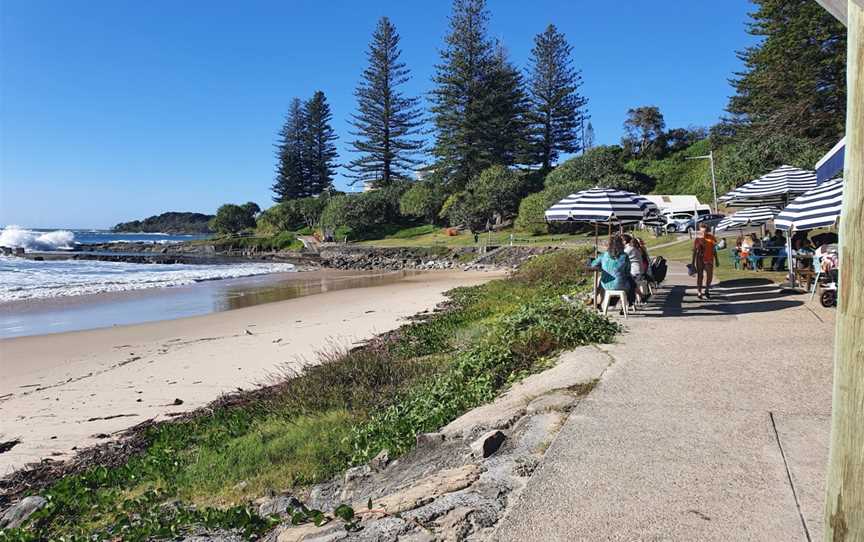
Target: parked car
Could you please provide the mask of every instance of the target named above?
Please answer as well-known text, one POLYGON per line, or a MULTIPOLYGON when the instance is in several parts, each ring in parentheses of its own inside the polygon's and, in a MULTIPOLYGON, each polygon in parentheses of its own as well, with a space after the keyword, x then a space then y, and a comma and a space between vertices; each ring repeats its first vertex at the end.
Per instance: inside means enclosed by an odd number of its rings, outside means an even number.
POLYGON ((674 233, 687 231, 686 228, 688 223, 692 221, 693 217, 692 213, 675 213, 665 215, 667 222, 665 228, 667 232, 674 233))
POLYGON ((725 215, 721 214, 708 214, 706 215, 701 215, 695 223, 692 217, 684 224, 684 232, 690 232, 695 230, 698 224, 706 223, 709 227, 714 228, 721 222, 725 215))

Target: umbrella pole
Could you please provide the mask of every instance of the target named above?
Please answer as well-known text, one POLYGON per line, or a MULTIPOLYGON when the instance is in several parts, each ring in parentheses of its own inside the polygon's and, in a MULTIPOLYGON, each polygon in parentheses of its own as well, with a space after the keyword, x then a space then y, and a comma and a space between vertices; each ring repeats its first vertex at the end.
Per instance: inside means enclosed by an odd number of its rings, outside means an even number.
POLYGON ((792 241, 791 241, 794 230, 791 227, 787 236, 787 259, 788 275, 788 279, 792 288, 795 288, 794 263, 794 260, 792 252, 792 241))
MULTIPOLYGON (((595 267, 593 272, 592 289, 592 295, 591 304, 595 309, 599 308, 597 302, 597 292, 598 272, 595 267)), ((594 223, 595 229, 594 258, 596 259, 598 255, 598 223, 596 222, 594 223)))

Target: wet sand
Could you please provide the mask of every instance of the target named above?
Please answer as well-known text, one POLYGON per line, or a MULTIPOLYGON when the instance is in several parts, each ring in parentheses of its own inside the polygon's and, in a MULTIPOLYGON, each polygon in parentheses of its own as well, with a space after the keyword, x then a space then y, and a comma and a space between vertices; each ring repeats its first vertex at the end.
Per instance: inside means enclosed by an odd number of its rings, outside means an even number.
MULTIPOLYGON (((107 435, 151 418, 162 419, 171 413, 193 410, 230 391, 258 386, 283 364, 295 368, 315 361, 316 353, 332 345, 348 346, 399 326, 404 318, 431 308, 444 299, 443 292, 457 286, 478 284, 503 275, 499 273, 459 272, 446 271, 367 279, 372 282, 352 287, 198 316, 89 330, 1 339, 0 347, 0 441, 19 438, 22 442, 0 456, 0 477, 29 462, 51 457, 58 459, 70 456, 78 448, 102 441, 107 435)), ((343 282, 335 276, 317 287, 305 282, 299 289, 323 289, 343 282)), ((272 284, 275 289, 263 288, 257 295, 289 295, 272 284)), ((228 308, 251 301, 238 294, 228 308)))
POLYGON ((149 289, 0 303, 0 339, 6 338, 100 328, 201 315, 351 288, 390 284, 418 272, 413 271, 393 272, 359 271, 323 270, 271 274, 249 277, 199 282, 193 285, 149 289))

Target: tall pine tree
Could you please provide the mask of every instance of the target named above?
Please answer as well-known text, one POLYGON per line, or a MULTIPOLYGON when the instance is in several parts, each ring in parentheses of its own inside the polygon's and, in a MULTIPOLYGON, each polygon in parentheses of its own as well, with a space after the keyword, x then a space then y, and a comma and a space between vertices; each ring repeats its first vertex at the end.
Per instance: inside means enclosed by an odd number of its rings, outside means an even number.
POLYGON ((744 63, 746 69, 731 80, 737 92, 730 100, 728 111, 734 115, 732 119, 757 136, 780 133, 805 138, 828 146, 843 136, 846 105, 846 29, 813 0, 753 0, 757 7, 748 26, 749 34, 762 38, 758 44, 738 52, 738 56, 744 63))
POLYGON ((309 195, 308 182, 303 154, 305 143, 305 119, 302 103, 298 98, 294 98, 292 102, 285 122, 279 134, 279 139, 277 143, 277 163, 275 180, 272 189, 275 194, 273 198, 275 202, 283 202, 288 200, 306 197, 309 195))
POLYGON ((516 161, 516 153, 510 151, 503 140, 520 131, 518 107, 513 106, 517 101, 521 80, 487 35, 488 15, 485 0, 454 0, 449 30, 433 80, 436 85, 430 96, 436 133, 433 152, 437 160, 433 167, 436 176, 443 179, 451 192, 462 190, 471 179, 492 164, 511 165, 516 161))
POLYGON ((576 153, 584 146, 581 137, 583 110, 588 101, 578 93, 582 82, 581 73, 573 67, 571 57, 572 47, 568 44, 564 35, 558 31, 551 23, 544 32, 535 36, 534 44, 529 61, 530 65, 528 84, 528 90, 532 107, 531 122, 531 131, 534 163, 540 163, 544 169, 549 169, 557 160, 561 153, 576 153))
POLYGON ((423 146, 422 141, 414 138, 420 128, 422 112, 418 107, 419 98, 405 97, 397 88, 409 80, 409 69, 400 61, 399 36, 395 27, 387 17, 382 17, 377 24, 367 55, 369 63, 355 92, 358 102, 358 113, 354 115, 351 123, 356 131, 351 133, 357 137, 351 144, 353 150, 362 155, 349 163, 347 167, 354 179, 378 187, 387 186, 394 180, 410 178, 410 170, 420 163, 416 156, 423 146))
POLYGON ((500 44, 496 44, 488 81, 485 99, 488 112, 487 119, 488 124, 487 131, 488 152, 492 164, 507 165, 526 162, 528 136, 528 125, 527 118, 529 109, 522 76, 519 71, 509 60, 505 48, 500 44))
POLYGON ((303 154, 304 169, 307 176, 306 184, 309 195, 317 195, 332 189, 334 172, 337 166, 336 159, 338 155, 334 142, 337 137, 331 125, 332 114, 323 91, 316 91, 311 99, 304 104, 305 131, 303 154))

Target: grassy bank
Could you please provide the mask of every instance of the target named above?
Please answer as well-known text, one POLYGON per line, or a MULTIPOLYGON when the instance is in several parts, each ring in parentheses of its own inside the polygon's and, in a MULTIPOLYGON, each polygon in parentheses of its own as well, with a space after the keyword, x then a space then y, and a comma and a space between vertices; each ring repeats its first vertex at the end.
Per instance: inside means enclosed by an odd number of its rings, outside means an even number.
POLYGON ((258 252, 289 251, 297 251, 303 248, 303 244, 294 233, 288 232, 283 232, 278 234, 270 236, 239 237, 219 238, 210 241, 218 251, 223 252, 241 250, 246 251, 250 250, 258 252))
MULTIPOLYGON (((350 466, 364 462, 386 448, 395 456, 412 448, 417 433, 435 430, 472 408, 490 400, 514 381, 544 366, 560 350, 586 344, 611 341, 619 328, 604 318, 561 301, 560 294, 587 287, 587 277, 579 270, 587 254, 573 249, 532 259, 510 278, 450 291, 447 307, 351 351, 324 351, 320 364, 306 368, 302 373, 274 375, 273 385, 251 397, 239 397, 204 410, 189 419, 149 426, 142 430, 140 450, 118 464, 90 467, 66 476, 35 492, 50 501, 23 529, 0 532, 0 540, 142 540, 154 537, 173 538, 197 526, 236 529, 252 537, 267 531, 275 520, 258 516, 248 504, 251 499, 274 491, 291 490, 326 480, 350 466)), ((298 522, 321 519, 319 512, 299 510, 298 522)))
MULTIPOLYGON (((733 259, 733 251, 730 247, 734 247, 737 235, 730 236, 719 236, 726 239, 727 248, 718 251, 719 266, 714 271, 715 282, 747 278, 766 278, 781 283, 786 277, 786 272, 754 271, 739 269, 735 269, 733 259)), ((693 241, 687 237, 679 242, 650 251, 651 256, 663 256, 668 260, 683 263, 690 263, 692 256, 693 241)))
MULTIPOLYGON (((510 245, 511 237, 514 244, 547 246, 593 244, 594 237, 593 232, 585 233, 564 233, 540 235, 533 235, 508 228, 495 232, 480 233, 476 243, 473 234, 467 231, 460 232, 456 235, 447 235, 447 229, 430 225, 426 225, 399 230, 382 237, 361 242, 360 244, 373 246, 388 247, 417 247, 430 246, 457 247, 472 246, 476 244, 489 245, 510 245)), ((674 236, 666 235, 659 237, 655 237, 649 232, 636 233, 650 246, 675 240, 674 236)), ((600 239, 605 238, 601 228, 600 239)))

